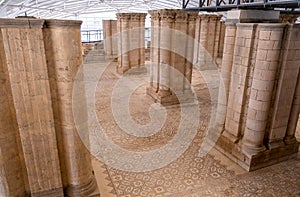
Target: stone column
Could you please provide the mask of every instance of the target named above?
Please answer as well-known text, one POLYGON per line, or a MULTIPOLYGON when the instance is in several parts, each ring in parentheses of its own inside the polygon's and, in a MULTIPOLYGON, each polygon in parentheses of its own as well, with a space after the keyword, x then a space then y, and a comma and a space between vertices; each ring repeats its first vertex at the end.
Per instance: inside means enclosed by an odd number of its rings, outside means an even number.
MULTIPOLYGON (((145 47, 142 47, 141 30, 145 30, 145 28, 143 28, 139 25, 141 25, 140 19, 141 21, 140 14, 130 14, 129 29, 128 28, 129 34, 129 47, 130 45, 129 51, 130 49, 129 54, 130 68, 136 66, 140 66, 141 62, 141 58, 145 59, 145 57, 142 57, 142 53, 140 52, 145 51, 145 47)), ((144 36, 144 41, 145 41, 145 37, 144 36)), ((143 55, 145 55, 144 52, 143 53, 143 55)), ((146 19, 144 18, 143 18, 144 20, 146 19)), ((142 35, 145 36, 144 34, 142 35)))
MULTIPOLYGON (((299 25, 290 25, 279 23, 250 23, 248 22, 265 21, 278 22, 279 16, 279 11, 237 10, 228 13, 227 18, 231 22, 235 22, 239 21, 244 23, 237 23, 237 29, 235 33, 234 55, 233 60, 229 58, 231 74, 223 72, 227 64, 226 59, 231 56, 226 57, 227 37, 225 37, 225 46, 223 55, 222 76, 230 76, 230 82, 228 99, 227 106, 225 130, 218 142, 218 149, 248 170, 253 170, 270 165, 297 155, 299 144, 294 138, 294 130, 298 120, 299 114, 298 94, 296 86, 299 73, 300 58, 299 35, 299 25)), ((225 83, 225 90, 227 85, 229 83, 225 83)))
POLYGON ((57 20, 46 20, 44 30, 44 40, 46 52, 46 56, 48 64, 49 76, 51 83, 51 92, 55 121, 55 125, 58 141, 59 153, 62 169, 62 177, 67 196, 95 196, 97 193, 97 186, 95 178, 93 174, 92 169, 90 153, 87 148, 83 143, 81 137, 78 132, 79 127, 86 130, 88 136, 88 130, 86 104, 84 87, 80 88, 81 92, 73 93, 74 82, 77 73, 82 63, 82 57, 80 53, 80 46, 81 42, 80 35, 80 29, 81 21, 57 20), (80 107, 81 111, 80 123, 75 122, 73 112, 73 105, 80 107))
MULTIPOLYGON (((286 54, 286 70, 288 71, 285 76, 285 81, 288 83, 289 91, 286 92, 290 93, 293 92, 289 89, 293 88, 294 83, 292 82, 295 81, 296 82, 294 90, 293 101, 290 112, 289 117, 287 129, 285 137, 285 143, 288 144, 293 144, 297 143, 295 136, 295 133, 299 117, 300 107, 300 65, 300 41, 299 43, 300 37, 300 26, 299 24, 289 25, 289 35, 291 35, 287 38, 289 42, 288 46, 285 47, 286 54), (297 81, 294 80, 297 78, 297 81)), ((286 95, 287 94, 283 94, 285 99, 286 95)), ((286 87, 283 88, 287 89, 286 87)))
MULTIPOLYGON (((16 116, 24 157, 29 184, 29 188, 32 196, 63 196, 63 190, 60 171, 60 166, 54 124, 54 122, 47 67, 44 48, 42 29, 45 20, 27 19, 1 19, 3 42, 6 55, 6 69, 9 73, 9 80, 11 84, 13 102, 16 110, 16 116)), ((14 183, 21 187, 14 192, 22 192, 22 180, 19 180, 14 183)), ((14 179, 21 175, 18 169, 18 162, 16 162, 16 177, 8 177, 14 179)), ((79 48, 79 56, 81 56, 80 46, 79 48)), ((11 152, 15 154, 13 148, 11 152)), ((11 141, 12 145, 15 142, 11 141)))
MULTIPOLYGON (((226 67, 226 63, 230 68, 222 68, 223 73, 221 74, 225 76, 227 71, 231 70, 230 88, 225 86, 225 90, 229 88, 227 107, 226 114, 225 131, 229 139, 234 142, 239 138, 242 132, 243 126, 243 119, 245 108, 245 100, 247 96, 248 82, 249 75, 250 71, 251 63, 252 52, 254 37, 256 29, 256 24, 237 23, 236 38, 234 48, 234 56, 232 62, 232 69, 230 63, 230 56, 228 56, 228 63, 224 62, 226 67)), ((236 29, 232 28, 230 32, 234 33, 236 29)), ((229 83, 224 77, 225 84, 228 85, 229 83)), ((224 60, 226 58, 224 53, 224 60)))
POLYGON ((198 60, 198 58, 200 43, 199 44, 200 40, 201 24, 201 19, 199 15, 198 15, 196 19, 195 30, 195 39, 194 52, 193 59, 195 64, 198 60))
MULTIPOLYGON (((219 90, 218 105, 218 112, 221 118, 222 117, 227 113, 227 105, 229 94, 230 83, 231 79, 231 75, 233 63, 235 44, 236 36, 236 32, 237 28, 235 23, 225 23, 226 27, 224 39, 224 46, 222 63, 221 68, 221 75, 222 79, 220 86, 221 87, 223 86, 225 90, 225 95, 222 95, 223 91, 219 90)), ((231 133, 232 132, 228 129, 223 132, 224 137, 225 136, 233 142, 237 141, 237 136, 231 133)), ((225 123, 224 121, 224 125, 225 127, 225 123)))
POLYGON ((112 50, 111 35, 112 34, 111 29, 111 25, 110 20, 102 20, 103 32, 104 49, 105 54, 108 58, 109 57, 113 54, 111 54, 112 50))
MULTIPOLYGON (((244 143, 242 147, 244 152, 250 155, 256 154, 266 149, 263 143, 264 138, 271 104, 272 100, 273 90, 275 83, 277 70, 279 66, 280 47, 274 47, 274 43, 279 43, 283 35, 284 25, 280 24, 259 24, 258 46, 257 51, 256 59, 254 69, 252 85, 251 87, 249 104, 245 130, 242 143, 244 143), (267 61, 269 66, 266 66, 265 61, 267 61)), ((275 130, 271 129, 270 133, 270 137, 275 135, 275 130)))
POLYGON ((199 51, 197 58, 198 66, 202 69, 207 67, 206 63, 209 62, 210 57, 208 57, 211 53, 207 49, 208 37, 209 31, 208 26, 209 28, 209 15, 205 14, 201 14, 203 15, 199 15, 201 22, 200 32, 199 43, 199 47, 198 51, 199 51))
POLYGON ((185 68, 184 75, 187 81, 185 81, 183 82, 185 83, 184 88, 184 93, 190 92, 191 90, 191 84, 193 68, 194 60, 194 51, 196 43, 195 35, 196 33, 196 21, 198 17, 198 13, 192 12, 190 13, 188 13, 187 24, 188 22, 187 30, 186 35, 187 33, 187 41, 186 52, 185 68), (189 82, 187 85, 185 82, 189 82))
POLYGON ((117 14, 118 20, 118 26, 119 24, 118 30, 121 31, 117 33, 119 33, 119 41, 120 49, 118 57, 119 61, 118 59, 117 71, 121 72, 125 72, 130 69, 129 54, 130 47, 129 38, 129 25, 130 15, 123 13, 125 14, 117 14))
POLYGON ((296 142, 295 133, 299 117, 300 109, 300 76, 298 72, 298 79, 296 88, 295 93, 293 100, 293 103, 289 119, 287 130, 285 138, 285 143, 287 144, 291 144, 296 142))
POLYGON ((139 19, 140 24, 139 25, 139 30, 140 44, 139 55, 140 53, 139 65, 143 65, 145 62, 145 28, 144 28, 145 26, 146 14, 142 15, 140 15, 140 21, 139 19))
POLYGON ((103 31, 104 45, 104 49, 106 57, 110 59, 111 58, 116 58, 118 54, 117 51, 118 50, 117 43, 116 32, 117 34, 117 20, 104 20, 102 21, 103 27, 103 31))
MULTIPOLYGON (((177 12, 174 17, 174 23, 174 27, 172 27, 172 20, 173 18, 170 18, 170 29, 174 29, 175 31, 169 33, 173 33, 173 37, 172 35, 163 35, 165 36, 172 39, 172 40, 165 42, 169 44, 168 46, 170 50, 168 50, 169 54, 169 60, 166 64, 171 66, 175 68, 174 70, 170 70, 169 76, 170 80, 170 84, 172 84, 172 88, 176 90, 177 92, 180 91, 182 92, 184 89, 185 68, 186 60, 185 54, 187 50, 188 42, 187 36, 188 26, 188 16, 186 13, 182 12, 177 12), (181 76, 177 76, 175 71, 178 71, 184 74, 181 76)), ((165 24, 162 24, 162 27, 165 27, 165 24)))
POLYGON ((150 87, 147 88, 147 94, 151 96, 156 101, 164 105, 169 105, 178 104, 179 101, 177 97, 179 94, 183 102, 190 102, 192 98, 190 88, 190 84, 185 83, 184 78, 190 83, 191 79, 193 58, 195 24, 196 14, 189 13, 171 9, 161 9, 163 10, 153 11, 150 12, 152 19, 152 25, 156 25, 151 28, 152 34, 152 41, 153 47, 151 54, 151 73, 150 71, 152 81, 157 81, 158 85, 158 88, 154 87, 153 83, 150 83, 150 87), (188 39, 189 35, 191 39, 188 39))
POLYGON ((216 63, 216 62, 218 55, 218 51, 220 43, 221 23, 220 18, 221 20, 221 15, 209 14, 201 14, 203 15, 199 15, 199 17, 197 20, 197 24, 196 31, 195 35, 197 40, 199 41, 199 45, 195 48, 196 50, 195 55, 194 53, 194 58, 197 58, 197 61, 201 69, 208 67, 212 63, 216 63))
POLYGON ((160 97, 166 97, 172 94, 170 88, 170 73, 171 59, 172 51, 171 53, 172 45, 172 34, 174 33, 172 29, 174 24, 175 14, 173 10, 162 10, 159 12, 160 16, 160 28, 161 26, 160 33, 160 60, 159 64, 161 65, 160 70, 160 74, 159 78, 160 78, 159 92, 158 93, 160 97))
POLYGON ((15 107, 14 107, 10 82, 7 62, 6 57, 6 53, 7 47, 4 46, 7 42, 7 25, 4 24, 10 20, 0 20, 0 87, 0 101, 1 105, 0 110, 0 153, 1 151, 0 160, 0 196, 26 196, 26 191, 24 182, 27 178, 26 171, 21 171, 23 170, 22 166, 24 161, 21 162, 22 150, 20 147, 20 139, 16 117, 15 107))
POLYGON ((160 51, 160 27, 160 23, 159 14, 157 10, 152 10, 148 12, 151 16, 151 39, 150 58, 151 62, 150 67, 150 83, 148 88, 147 89, 148 94, 155 94, 158 92, 159 88, 159 71, 160 51), (149 93, 152 92, 154 93, 149 93))
POLYGON ((270 40, 274 41, 273 49, 281 50, 280 69, 280 73, 277 80, 277 90, 274 103, 273 111, 273 115, 271 121, 269 135, 268 147, 272 149, 284 146, 284 138, 286 134, 290 115, 293 103, 293 96, 286 96, 289 95, 294 95, 296 87, 297 82, 297 78, 299 74, 299 66, 295 66, 296 62, 300 63, 300 58, 296 53, 296 56, 293 52, 297 50, 298 46, 293 44, 300 38, 299 33, 297 37, 297 29, 292 25, 282 25, 282 29, 278 28, 278 29, 272 27, 272 31, 270 35, 270 40), (279 44, 281 41, 282 45, 279 44))
MULTIPOLYGON (((222 59, 223 59, 223 54, 224 44, 225 36, 226 26, 224 21, 220 21, 220 39, 218 53, 218 57, 222 59)), ((220 63, 221 66, 222 62, 222 60, 220 63)))
POLYGON ((112 50, 112 56, 115 58, 119 57, 118 56, 118 41, 119 37, 118 39, 119 34, 118 36, 117 25, 117 20, 111 20, 111 34, 112 38, 111 36, 112 50))
POLYGON ((145 43, 144 45, 145 40, 144 35, 145 37, 145 32, 143 31, 145 27, 140 25, 145 25, 145 21, 146 13, 118 13, 117 16, 118 20, 118 24, 119 44, 119 49, 120 49, 118 57, 118 61, 117 72, 123 73, 127 71, 131 68, 137 66, 144 65, 145 57, 145 43), (143 37, 144 39, 142 39, 142 35, 143 37))

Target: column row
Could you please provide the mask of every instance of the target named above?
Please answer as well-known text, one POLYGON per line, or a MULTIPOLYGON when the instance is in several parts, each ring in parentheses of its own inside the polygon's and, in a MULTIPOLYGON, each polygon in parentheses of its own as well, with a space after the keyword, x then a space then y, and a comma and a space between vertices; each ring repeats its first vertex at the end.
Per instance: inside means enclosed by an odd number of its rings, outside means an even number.
POLYGON ((118 22, 117 20, 118 43, 118 57, 117 72, 123 73, 127 71, 131 68, 137 66, 144 65, 145 61, 145 18, 147 14, 143 13, 118 13, 117 16, 118 22))
POLYGON ((194 58, 195 64, 201 68, 206 67, 211 62, 213 62, 219 66, 222 57, 225 28, 224 24, 221 20, 222 15, 210 14, 202 14, 197 17, 196 24, 195 35, 195 39, 196 43, 194 47, 194 58))
POLYGON ((6 110, 7 115, 0 118, 1 131, 0 136, 1 159, 0 166, 2 173, 0 187, 1 196, 23 196, 27 195, 36 196, 88 196, 95 191, 97 187, 93 176, 90 157, 88 152, 78 136, 72 113, 72 85, 77 71, 82 62, 81 49, 80 29, 81 21, 42 20, 25 18, 27 19, 0 19, 0 52, 1 56, 0 77, 4 86, 1 90, 0 99, 7 99, 1 106, 1 110, 6 110))
POLYGON ((150 69, 150 85, 147 89, 147 94, 162 104, 167 105, 176 104, 182 99, 188 101, 190 97, 187 95, 191 94, 191 89, 190 85, 192 76, 193 52, 194 46, 195 29, 197 13, 189 13, 178 10, 165 9, 159 10, 151 11, 151 54, 150 58, 151 62, 150 69))
POLYGON ((278 23, 226 23, 225 45, 221 70, 227 97, 219 99, 219 103, 226 106, 224 113, 226 113, 225 129, 218 143, 224 151, 241 161, 246 169, 251 170, 259 168, 273 163, 281 158, 286 158, 296 153, 299 145, 294 136, 299 113, 298 100, 298 85, 300 59, 299 52, 300 30, 299 25, 289 25, 278 23))

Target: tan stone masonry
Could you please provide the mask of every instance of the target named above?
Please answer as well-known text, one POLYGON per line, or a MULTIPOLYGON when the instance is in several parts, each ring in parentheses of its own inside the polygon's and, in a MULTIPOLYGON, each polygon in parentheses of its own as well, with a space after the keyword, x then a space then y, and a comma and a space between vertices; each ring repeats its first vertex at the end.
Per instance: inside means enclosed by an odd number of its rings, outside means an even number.
POLYGON ((194 43, 193 39, 195 36, 196 18, 198 14, 185 12, 179 10, 163 9, 164 10, 150 11, 151 17, 151 34, 152 38, 151 43, 151 50, 150 81, 150 85, 147 89, 147 94, 149 95, 158 102, 165 105, 170 105, 178 103, 176 96, 171 89, 176 90, 177 94, 180 93, 187 102, 190 98, 191 91, 189 83, 191 82, 192 75, 192 71, 194 43), (176 75, 171 68, 175 69, 183 75, 180 76, 176 75), (177 54, 176 52, 180 52, 182 54, 177 54))
POLYGON ((104 20, 102 21, 103 27, 103 32, 104 48, 105 54, 107 58, 117 58, 118 54, 118 46, 117 27, 117 20, 104 20))
POLYGON ((117 20, 118 43, 118 61, 117 70, 119 73, 123 73, 127 71, 131 68, 137 66, 144 65, 145 61, 145 21, 146 13, 118 13, 117 16, 118 22, 117 20))
POLYGON ((0 19, 0 52, 1 56, 0 73, 1 82, 5 85, 1 90, 0 99, 5 99, 3 107, 7 112, 0 120, 2 140, 0 144, 1 152, 1 169, 6 173, 1 175, 1 196, 59 196, 90 196, 96 190, 97 186, 94 180, 89 154, 81 142, 75 128, 72 111, 72 84, 78 68, 82 64, 80 30, 81 21, 46 20, 32 19, 0 19))
POLYGON ((296 85, 299 74, 299 68, 300 62, 299 55, 300 25, 289 25, 277 23, 226 23, 225 45, 221 70, 227 95, 227 101, 220 99, 221 104, 226 106, 226 116, 225 129, 218 143, 222 151, 241 165, 248 170, 252 170, 275 163, 293 156, 297 153, 299 144, 295 140, 294 136, 296 124, 299 115, 298 100, 296 85))

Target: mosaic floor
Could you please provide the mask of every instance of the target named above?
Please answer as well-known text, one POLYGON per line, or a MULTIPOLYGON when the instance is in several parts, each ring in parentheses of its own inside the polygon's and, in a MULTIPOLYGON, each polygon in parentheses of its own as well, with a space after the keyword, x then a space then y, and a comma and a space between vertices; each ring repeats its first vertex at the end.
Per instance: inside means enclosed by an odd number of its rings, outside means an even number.
MULTIPOLYGON (((247 172, 238 166, 214 149, 203 157, 199 157, 198 152, 208 125, 208 121, 210 117, 210 97, 209 92, 202 77, 198 73, 194 72, 192 83, 200 104, 199 108, 201 115, 197 132, 189 146, 176 160, 165 166, 151 171, 141 172, 131 172, 118 169, 105 164, 95 157, 93 160, 93 164, 101 195, 105 197, 111 197, 116 196, 120 197, 151 196, 159 197, 160 196, 185 196, 189 197, 196 196, 276 196, 280 197, 287 196, 300 196, 300 155, 294 159, 252 172, 247 172)), ((88 88, 87 92, 95 91, 96 102, 95 104, 97 117, 107 137, 111 139, 115 144, 127 150, 134 152, 150 151, 161 147, 170 142, 176 134, 180 119, 180 107, 175 107, 165 108, 167 116, 164 126, 156 133, 147 137, 141 137, 133 136, 123 131, 114 119, 112 108, 111 98, 115 86, 120 78, 119 74, 115 73, 115 61, 110 64, 106 63, 86 63, 84 66, 87 83, 97 80, 96 72, 99 68, 106 69, 96 87, 88 88)), ((133 120, 142 125, 148 124, 151 121, 148 110, 154 102, 145 94, 147 85, 140 85, 131 95, 129 105, 130 114, 133 120)), ((91 146, 98 146, 96 141, 91 140, 91 146)))

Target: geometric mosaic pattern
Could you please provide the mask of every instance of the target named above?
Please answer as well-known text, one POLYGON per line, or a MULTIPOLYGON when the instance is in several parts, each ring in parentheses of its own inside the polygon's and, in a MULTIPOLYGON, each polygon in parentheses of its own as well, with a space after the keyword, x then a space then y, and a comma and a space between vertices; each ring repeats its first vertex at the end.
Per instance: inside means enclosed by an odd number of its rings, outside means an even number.
MULTIPOLYGON (((300 157, 249 173, 245 171, 238 174, 234 170, 229 170, 231 165, 236 166, 234 163, 222 165, 222 158, 209 154, 202 158, 198 156, 198 151, 206 131, 209 118, 210 103, 209 102, 209 93, 201 76, 194 73, 193 78, 193 85, 197 93, 201 107, 200 110, 203 115, 199 127, 198 132, 191 145, 179 158, 167 166, 154 171, 137 173, 118 170, 106 165, 102 164, 102 166, 105 170, 106 180, 110 182, 107 186, 109 188, 111 196, 125 197, 150 196, 157 197, 164 196, 177 197, 186 196, 190 197, 195 196, 279 196, 300 196, 300 157)), ((142 150, 154 149, 168 142, 174 134, 172 132, 178 121, 178 116, 176 108, 167 110, 169 123, 159 132, 155 135, 148 138, 144 138, 132 137, 117 127, 109 108, 111 92, 118 76, 114 71, 114 65, 111 65, 103 77, 104 82, 102 87, 97 87, 97 101, 96 106, 98 111, 98 115, 104 126, 108 136, 117 144, 129 150, 142 150)), ((146 86, 142 86, 136 90, 132 96, 130 111, 134 120, 141 124, 146 123, 149 119, 147 108, 153 101, 149 98, 145 96, 146 86), (144 102, 139 102, 142 98, 144 102)), ((99 66, 95 64, 88 64, 85 66, 99 66)))

